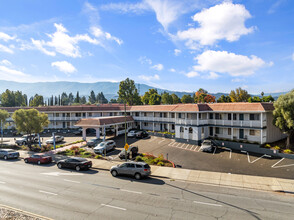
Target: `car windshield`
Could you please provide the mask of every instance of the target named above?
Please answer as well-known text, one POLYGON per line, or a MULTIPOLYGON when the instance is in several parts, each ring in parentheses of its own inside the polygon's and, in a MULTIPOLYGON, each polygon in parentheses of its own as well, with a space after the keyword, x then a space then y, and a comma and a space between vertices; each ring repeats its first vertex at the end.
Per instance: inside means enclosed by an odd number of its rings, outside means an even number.
POLYGON ((106 143, 104 141, 103 143, 101 143, 97 146, 103 147, 106 143))

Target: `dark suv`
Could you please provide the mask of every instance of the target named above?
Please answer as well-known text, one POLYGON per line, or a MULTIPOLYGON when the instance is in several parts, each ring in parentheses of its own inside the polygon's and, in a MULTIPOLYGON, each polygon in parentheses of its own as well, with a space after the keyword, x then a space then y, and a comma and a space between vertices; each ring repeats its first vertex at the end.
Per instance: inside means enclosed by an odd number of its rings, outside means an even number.
POLYGON ((149 134, 145 131, 138 131, 136 134, 136 138, 145 138, 149 136, 149 134))

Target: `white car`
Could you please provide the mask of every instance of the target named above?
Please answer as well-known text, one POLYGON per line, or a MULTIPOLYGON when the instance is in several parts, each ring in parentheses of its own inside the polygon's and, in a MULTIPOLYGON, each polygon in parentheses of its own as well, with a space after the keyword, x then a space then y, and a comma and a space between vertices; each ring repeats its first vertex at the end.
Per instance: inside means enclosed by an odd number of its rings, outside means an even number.
POLYGON ((139 131, 136 130, 132 130, 128 132, 127 137, 136 137, 136 133, 139 131))
MULTIPOLYGON (((62 142, 64 139, 64 137, 62 136, 56 135, 55 138, 55 143, 62 142)), ((45 142, 47 144, 53 144, 53 137, 52 137, 45 142)))
POLYGON ((111 150, 115 149, 116 145, 116 143, 112 140, 107 140, 109 141, 105 141, 100 143, 95 147, 94 148, 94 153, 99 154, 103 154, 106 150, 106 152, 111 150))
POLYGON ((204 140, 201 145, 200 150, 204 152, 212 152, 214 148, 214 145, 211 140, 204 140))

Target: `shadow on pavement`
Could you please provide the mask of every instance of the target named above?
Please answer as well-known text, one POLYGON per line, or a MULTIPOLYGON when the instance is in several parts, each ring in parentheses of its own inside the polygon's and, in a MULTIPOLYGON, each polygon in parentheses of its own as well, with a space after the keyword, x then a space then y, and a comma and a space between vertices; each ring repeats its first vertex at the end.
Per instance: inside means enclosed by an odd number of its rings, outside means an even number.
POLYGON ((52 167, 56 165, 54 162, 45 164, 41 164, 39 165, 36 163, 25 163, 24 161, 25 164, 34 166, 43 167, 52 167))
POLYGON ((162 185, 167 184, 163 180, 152 177, 143 178, 139 180, 136 180, 134 177, 130 176, 125 176, 121 175, 113 178, 117 178, 121 180, 124 180, 132 182, 144 183, 147 184, 162 185))
POLYGON ((259 220, 261 219, 258 215, 258 214, 254 212, 244 208, 242 208, 233 204, 231 204, 227 202, 222 201, 214 198, 208 197, 210 196, 203 195, 199 193, 194 192, 190 190, 185 189, 177 186, 172 185, 172 184, 167 183, 165 184, 173 188, 179 189, 184 191, 198 196, 203 198, 208 199, 212 201, 217 202, 220 204, 227 205, 225 206, 230 206, 231 208, 235 208, 239 210, 243 211, 247 213, 252 217, 259 220))

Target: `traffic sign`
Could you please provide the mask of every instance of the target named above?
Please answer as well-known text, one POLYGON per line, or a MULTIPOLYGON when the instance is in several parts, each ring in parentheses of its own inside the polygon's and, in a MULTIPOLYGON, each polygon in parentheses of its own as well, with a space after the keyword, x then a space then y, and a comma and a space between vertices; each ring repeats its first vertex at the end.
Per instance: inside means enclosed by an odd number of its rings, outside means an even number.
POLYGON ((130 146, 126 143, 124 147, 125 150, 127 151, 129 147, 130 146))

